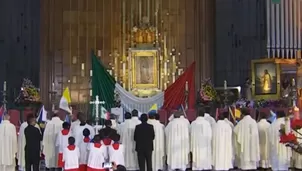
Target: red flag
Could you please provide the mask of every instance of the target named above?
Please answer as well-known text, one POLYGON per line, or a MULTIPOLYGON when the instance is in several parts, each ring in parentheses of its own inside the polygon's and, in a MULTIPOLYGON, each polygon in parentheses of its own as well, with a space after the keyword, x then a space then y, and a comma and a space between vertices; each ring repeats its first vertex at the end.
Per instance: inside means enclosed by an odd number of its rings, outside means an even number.
POLYGON ((179 78, 165 90, 164 95, 164 102, 163 109, 174 110, 172 109, 177 109, 180 105, 184 105, 185 103, 186 95, 185 97, 186 82, 188 82, 188 109, 193 109, 195 105, 195 62, 193 62, 179 78))

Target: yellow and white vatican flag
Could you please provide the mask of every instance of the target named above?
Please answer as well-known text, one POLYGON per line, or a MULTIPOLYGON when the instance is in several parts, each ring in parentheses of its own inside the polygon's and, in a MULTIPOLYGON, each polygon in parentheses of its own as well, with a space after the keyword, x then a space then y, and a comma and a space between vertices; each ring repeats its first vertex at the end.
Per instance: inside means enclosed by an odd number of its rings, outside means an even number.
POLYGON ((69 89, 70 88, 66 87, 60 100, 59 107, 61 109, 71 114, 72 112, 69 106, 69 105, 71 102, 71 98, 70 94, 69 89))

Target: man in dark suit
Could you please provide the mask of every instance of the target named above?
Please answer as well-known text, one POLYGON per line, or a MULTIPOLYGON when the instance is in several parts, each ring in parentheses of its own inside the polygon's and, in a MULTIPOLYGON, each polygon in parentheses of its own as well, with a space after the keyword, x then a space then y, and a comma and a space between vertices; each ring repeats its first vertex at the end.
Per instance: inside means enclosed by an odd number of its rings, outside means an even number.
POLYGON ((25 128, 24 133, 26 141, 25 148, 25 165, 26 171, 31 171, 31 167, 33 167, 33 171, 39 171, 40 157, 41 147, 40 143, 42 140, 42 135, 39 129, 35 127, 36 123, 36 118, 33 116, 35 115, 28 115, 27 118, 28 126, 25 128))
POLYGON ((134 134, 134 140, 136 143, 136 149, 138 157, 138 160, 140 171, 145 171, 145 161, 147 165, 147 171, 152 171, 152 157, 153 145, 153 141, 155 137, 155 134, 153 126, 147 123, 148 118, 147 114, 142 114, 141 117, 141 121, 142 123, 136 126, 134 134))

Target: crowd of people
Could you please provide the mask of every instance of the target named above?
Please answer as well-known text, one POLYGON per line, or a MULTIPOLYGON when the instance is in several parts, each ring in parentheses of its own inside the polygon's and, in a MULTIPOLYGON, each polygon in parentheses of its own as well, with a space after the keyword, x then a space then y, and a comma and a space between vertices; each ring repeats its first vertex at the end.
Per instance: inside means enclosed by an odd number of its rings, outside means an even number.
POLYGON ((9 122, 9 115, 5 115, 0 126, 0 171, 15 171, 15 153, 17 156, 19 169, 27 171, 38 171, 41 150, 45 156, 46 167, 50 169, 62 168, 66 171, 92 171, 115 170, 139 170, 143 171, 174 170, 185 170, 189 168, 193 170, 226 170, 237 168, 244 170, 270 169, 275 170, 288 170, 293 159, 295 168, 301 169, 302 158, 298 155, 292 154, 291 150, 283 144, 279 143, 279 132, 281 125, 285 123, 285 112, 277 111, 277 119, 272 123, 267 122, 265 114, 261 114, 262 117, 258 123, 250 115, 249 110, 245 109, 240 110, 243 116, 239 123, 234 123, 229 120, 229 113, 225 112, 219 115, 217 121, 210 115, 208 108, 197 108, 197 117, 191 124, 180 110, 174 113, 166 127, 160 123, 158 114, 154 113, 140 115, 137 110, 125 113, 125 121, 119 124, 114 120, 106 120, 102 128, 92 126, 87 123, 86 115, 79 113, 76 120, 70 124, 61 120, 55 113, 52 118, 46 125, 44 133, 42 133, 33 115, 29 115, 26 122, 21 125, 18 140, 15 126, 9 122))

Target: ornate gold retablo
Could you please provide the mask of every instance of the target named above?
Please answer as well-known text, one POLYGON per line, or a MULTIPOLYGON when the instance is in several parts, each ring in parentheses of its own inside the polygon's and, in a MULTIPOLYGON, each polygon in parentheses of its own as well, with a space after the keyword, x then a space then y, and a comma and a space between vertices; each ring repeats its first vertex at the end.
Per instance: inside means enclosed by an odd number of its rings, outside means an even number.
POLYGON ((141 28, 134 27, 133 29, 134 35, 134 39, 136 44, 153 44, 155 41, 155 29, 153 27, 141 28))

